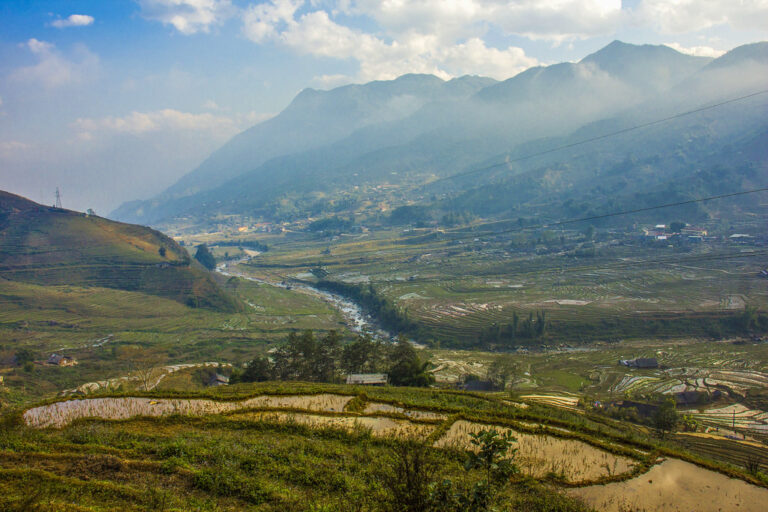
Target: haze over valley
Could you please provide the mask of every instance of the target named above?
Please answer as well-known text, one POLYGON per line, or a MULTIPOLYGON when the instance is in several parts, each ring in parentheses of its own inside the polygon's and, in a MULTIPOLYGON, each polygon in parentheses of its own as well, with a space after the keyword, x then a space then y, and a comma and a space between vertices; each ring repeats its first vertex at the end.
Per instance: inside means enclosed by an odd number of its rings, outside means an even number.
POLYGON ((768 8, 765 2, 462 1, 142 0, 101 3, 50 1, 0 6, 0 344, 0 510, 401 511, 759 511, 768 496, 768 8))

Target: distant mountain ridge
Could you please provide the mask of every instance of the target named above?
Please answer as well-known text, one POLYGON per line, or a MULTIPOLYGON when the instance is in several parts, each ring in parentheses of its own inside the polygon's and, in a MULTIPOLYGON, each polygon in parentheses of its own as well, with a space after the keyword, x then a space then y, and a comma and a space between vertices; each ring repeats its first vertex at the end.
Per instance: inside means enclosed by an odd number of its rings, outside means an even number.
POLYGON ((632 45, 616 41, 579 61, 532 68, 502 82, 476 77, 464 77, 445 82, 430 75, 406 75, 392 81, 342 87, 328 91, 303 90, 280 115, 239 134, 196 169, 154 200, 123 204, 111 215, 134 222, 158 224, 182 215, 203 222, 215 213, 253 214, 267 217, 285 215, 275 206, 282 197, 294 197, 298 209, 304 208, 300 194, 333 192, 348 186, 404 180, 423 181, 460 172, 535 141, 567 136, 579 130, 592 132, 602 121, 624 126, 633 120, 665 115, 699 101, 704 102, 766 82, 759 72, 766 63, 767 42, 739 47, 717 59, 689 56, 665 46, 632 45), (751 74, 738 73, 739 66, 749 67, 751 74))

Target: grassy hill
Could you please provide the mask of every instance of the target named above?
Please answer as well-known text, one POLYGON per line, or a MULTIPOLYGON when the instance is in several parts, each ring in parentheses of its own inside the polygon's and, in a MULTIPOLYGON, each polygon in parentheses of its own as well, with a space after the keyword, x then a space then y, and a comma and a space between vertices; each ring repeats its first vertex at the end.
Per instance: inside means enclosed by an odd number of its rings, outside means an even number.
POLYGON ((186 305, 233 312, 238 309, 238 304, 217 285, 208 272, 192 263, 186 251, 170 238, 150 228, 116 222, 67 210, 43 206, 15 195, 0 191, 0 279, 47 285, 67 285, 112 288, 145 293, 173 299, 186 305))

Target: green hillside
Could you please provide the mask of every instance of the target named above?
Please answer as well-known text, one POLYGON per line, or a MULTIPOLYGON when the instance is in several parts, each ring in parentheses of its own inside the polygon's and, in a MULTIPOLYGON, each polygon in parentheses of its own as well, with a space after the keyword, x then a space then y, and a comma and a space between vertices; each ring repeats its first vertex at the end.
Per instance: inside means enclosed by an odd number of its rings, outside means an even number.
POLYGON ((0 279, 47 285, 65 285, 112 288, 145 293, 173 299, 186 305, 233 312, 238 309, 236 302, 225 293, 205 270, 192 264, 188 253, 172 239, 150 228, 116 222, 72 211, 43 206, 15 195, 0 191, 0 279))

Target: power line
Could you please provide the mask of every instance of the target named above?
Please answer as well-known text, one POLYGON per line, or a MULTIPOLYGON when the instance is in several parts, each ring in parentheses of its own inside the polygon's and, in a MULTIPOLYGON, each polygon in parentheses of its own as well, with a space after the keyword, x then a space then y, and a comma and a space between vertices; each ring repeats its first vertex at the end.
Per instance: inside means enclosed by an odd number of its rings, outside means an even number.
POLYGON ((480 173, 510 164, 545 155, 566 149, 608 138, 669 121, 690 115, 754 97, 759 95, 768 93, 768 89, 766 89, 746 95, 722 101, 715 104, 703 106, 687 111, 679 113, 663 118, 629 127, 602 135, 589 138, 530 154, 506 160, 502 162, 481 168, 467 171, 434 180, 422 186, 427 186, 444 181, 451 180, 466 176, 480 173))

